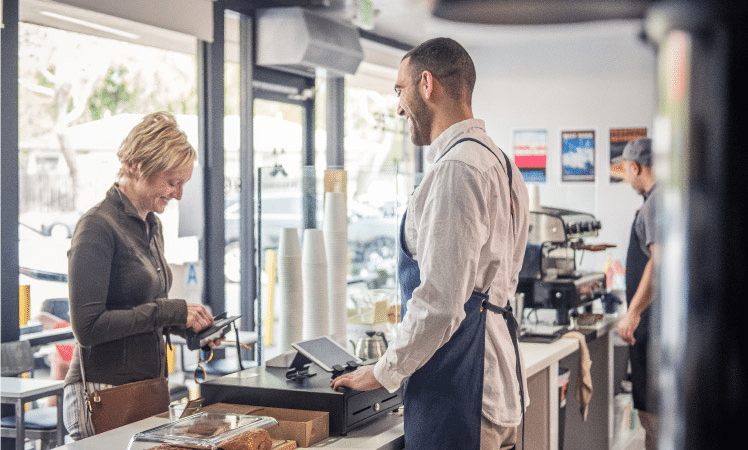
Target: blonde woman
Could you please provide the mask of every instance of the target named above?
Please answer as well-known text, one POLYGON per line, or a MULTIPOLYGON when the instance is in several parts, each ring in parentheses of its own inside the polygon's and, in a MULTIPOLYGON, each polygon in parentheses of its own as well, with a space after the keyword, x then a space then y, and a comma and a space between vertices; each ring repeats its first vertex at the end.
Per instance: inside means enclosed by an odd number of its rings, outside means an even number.
POLYGON ((204 306, 167 298, 172 282, 172 274, 164 256, 164 242, 161 220, 153 213, 162 213, 170 200, 181 200, 184 185, 190 180, 197 154, 171 114, 163 112, 148 114, 130 132, 123 142, 117 154, 121 164, 118 179, 106 194, 105 198, 81 217, 74 232, 69 253, 69 296, 72 328, 78 342, 65 380, 64 401, 64 423, 72 438, 78 440, 94 434, 85 400, 81 371, 83 362, 88 391, 166 376, 167 366, 165 338, 170 331, 179 333, 188 328, 197 332, 213 324, 213 318, 204 306))

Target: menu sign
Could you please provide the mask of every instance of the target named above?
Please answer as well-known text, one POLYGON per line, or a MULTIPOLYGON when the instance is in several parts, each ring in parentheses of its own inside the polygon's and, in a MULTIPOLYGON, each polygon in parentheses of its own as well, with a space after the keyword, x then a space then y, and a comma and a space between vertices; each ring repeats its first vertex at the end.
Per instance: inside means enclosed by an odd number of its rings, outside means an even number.
POLYGON ((577 182, 594 182, 595 178, 595 130, 586 130, 584 131, 564 131, 561 133, 562 163, 562 181, 577 182))

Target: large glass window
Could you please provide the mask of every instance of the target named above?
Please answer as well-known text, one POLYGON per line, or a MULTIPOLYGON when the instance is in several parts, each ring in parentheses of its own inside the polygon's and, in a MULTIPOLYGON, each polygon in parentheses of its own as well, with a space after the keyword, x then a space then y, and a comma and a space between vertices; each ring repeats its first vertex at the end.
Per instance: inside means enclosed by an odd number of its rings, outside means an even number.
MULTIPOLYGON (((256 174, 255 198, 257 202, 255 229, 259 226, 260 250, 264 260, 265 251, 277 249, 279 234, 282 228, 302 226, 301 181, 302 174, 301 157, 303 130, 302 121, 303 109, 298 105, 258 99, 254 103, 254 162, 256 174)), ((227 141, 225 166, 226 180, 225 238, 226 244, 225 263, 227 312, 238 312, 240 307, 239 289, 241 252, 239 242, 240 225, 239 196, 240 192, 239 175, 239 155, 238 146, 229 146, 227 141)), ((239 117, 228 116, 226 122, 227 126, 239 125, 239 117)), ((264 276, 261 292, 267 292, 266 281, 264 276)), ((227 135, 233 133, 227 128, 227 135)))
MULTIPOLYGON (((344 96, 344 160, 347 183, 349 258, 349 270, 347 294, 348 340, 354 342, 368 330, 384 331, 392 339, 398 318, 398 290, 396 286, 396 264, 399 224, 408 198, 417 179, 414 148, 410 141, 405 122, 396 114, 398 101, 391 89, 395 79, 396 70, 377 70, 375 75, 360 67, 356 75, 346 78, 344 96)), ((326 96, 318 95, 318 101, 326 96)), ((317 86, 326 86, 323 82, 317 86)))
POLYGON ((349 208, 349 243, 351 251, 351 275, 365 281, 370 288, 394 287, 394 280, 397 233, 402 208, 413 186, 413 148, 406 133, 403 121, 396 114, 398 99, 394 94, 385 94, 372 89, 348 87, 345 92, 345 162, 348 175, 349 208))
MULTIPOLYGON (((82 213, 101 200, 116 178, 119 167, 116 151, 129 130, 147 113, 163 110, 173 113, 193 145, 197 148, 197 120, 196 55, 21 22, 19 29, 19 220, 20 224, 19 261, 21 268, 19 283, 30 286, 30 318, 50 319, 48 315, 39 314, 46 299, 67 298, 67 251, 75 224, 82 213)), ((161 218, 165 228, 167 260, 175 263, 175 287, 180 288, 189 270, 181 270, 186 263, 198 261, 197 246, 179 245, 179 203, 171 202, 161 218)))
MULTIPOLYGON (((396 72, 392 72, 392 79, 378 79, 376 83, 371 82, 370 74, 347 77, 345 82, 344 103, 344 164, 349 224, 350 276, 351 283, 363 283, 372 289, 394 287, 396 245, 399 222, 405 204, 415 182, 415 153, 404 122, 396 113, 398 100, 393 92, 383 90, 383 86, 393 86, 396 72)), ((323 186, 326 156, 325 131, 318 129, 317 154, 318 186, 323 186)), ((326 82, 318 80, 317 111, 326 111, 326 82)), ((324 126, 324 116, 318 125, 324 126)))

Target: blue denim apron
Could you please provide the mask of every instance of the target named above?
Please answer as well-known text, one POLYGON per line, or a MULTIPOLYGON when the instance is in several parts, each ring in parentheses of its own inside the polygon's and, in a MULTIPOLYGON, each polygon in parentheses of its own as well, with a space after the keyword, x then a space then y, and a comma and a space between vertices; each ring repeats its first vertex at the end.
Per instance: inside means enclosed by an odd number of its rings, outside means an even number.
MULTIPOLYGON (((648 411, 646 402, 647 392, 647 356, 650 308, 646 308, 640 316, 640 322, 634 333, 635 342, 630 348, 631 377, 632 385, 632 396, 634 408, 641 411, 648 411)), ((631 301, 637 289, 649 258, 641 249, 640 242, 635 231, 637 212, 631 230, 630 238, 626 261, 625 274, 627 303, 631 301)))
MULTIPOLYGON (((411 375, 406 383, 403 397, 404 415, 405 447, 410 450, 417 449, 440 450, 480 450, 482 401, 484 370, 486 309, 502 314, 507 322, 517 358, 516 372, 519 381, 521 405, 524 412, 524 397, 516 334, 517 323, 512 314, 510 304, 502 308, 490 303, 488 294, 474 291, 464 306, 466 317, 447 343, 440 348, 424 365, 411 375)), ((405 246, 404 229, 405 215, 401 221, 398 269, 398 275, 401 292, 401 318, 407 313, 407 302, 421 282, 418 265, 405 246)), ((505 154, 509 178, 509 184, 511 192, 511 167, 505 154)), ((464 140, 472 140, 488 148, 485 144, 473 139, 467 138, 456 142, 447 152, 464 140)))

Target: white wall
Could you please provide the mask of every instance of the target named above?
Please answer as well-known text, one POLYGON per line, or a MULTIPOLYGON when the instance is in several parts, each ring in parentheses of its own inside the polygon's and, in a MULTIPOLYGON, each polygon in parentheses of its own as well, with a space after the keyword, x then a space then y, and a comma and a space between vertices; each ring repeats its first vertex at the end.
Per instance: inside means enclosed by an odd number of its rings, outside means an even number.
MULTIPOLYGON (((613 25, 573 33, 565 32, 553 39, 546 33, 539 39, 511 39, 506 42, 489 41, 484 44, 467 46, 476 64, 477 79, 473 102, 475 116, 486 121, 487 131, 494 141, 511 157, 513 129, 546 129, 548 133, 548 157, 545 183, 539 183, 540 204, 592 213, 603 223, 600 238, 588 239, 587 243, 610 243, 618 245, 609 251, 612 256, 624 263, 633 216, 643 200, 625 183, 609 183, 609 128, 647 127, 650 137, 656 109, 655 62, 654 49, 637 38, 638 25, 613 25), (582 130, 595 129, 595 182, 561 182, 560 133, 564 130, 582 130)), ((586 253, 578 267, 584 270, 602 271, 608 252, 586 253)))

